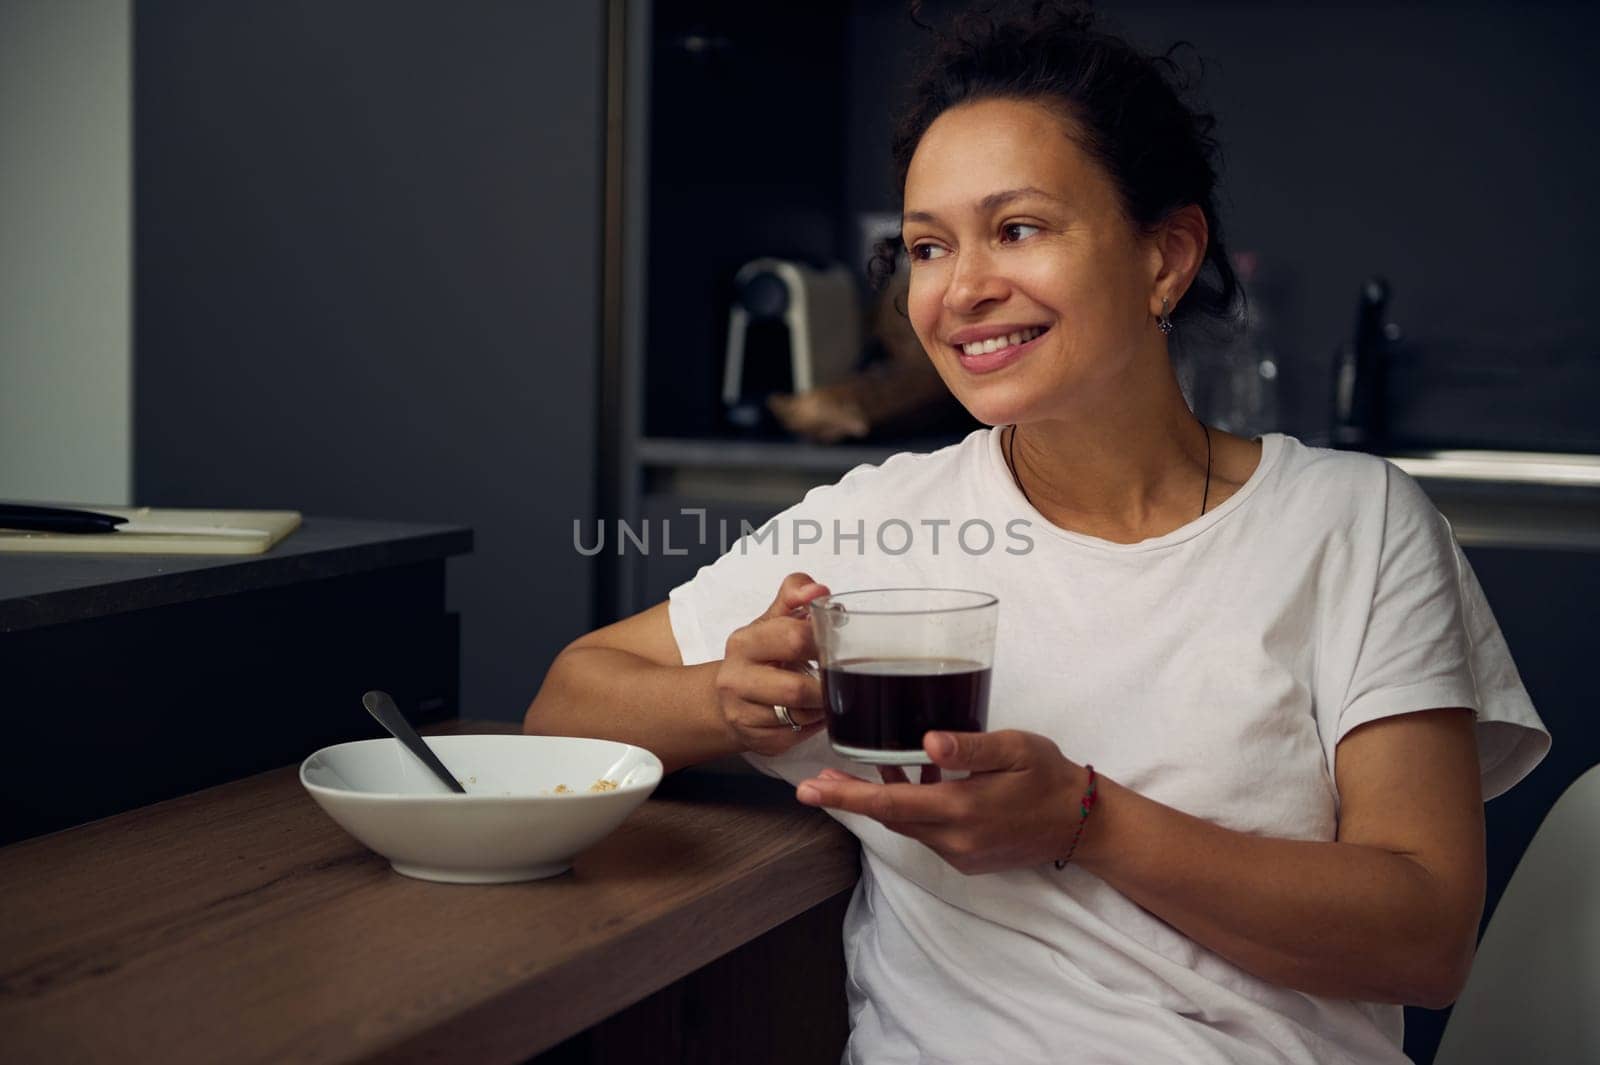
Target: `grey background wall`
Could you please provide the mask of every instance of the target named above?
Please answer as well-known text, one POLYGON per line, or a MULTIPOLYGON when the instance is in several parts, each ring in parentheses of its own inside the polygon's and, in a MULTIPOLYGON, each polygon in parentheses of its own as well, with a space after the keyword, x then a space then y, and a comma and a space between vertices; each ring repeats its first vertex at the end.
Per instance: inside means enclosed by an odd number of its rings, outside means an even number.
POLYGON ((166 1, 135 6, 136 271, 135 493, 142 504, 296 508, 308 514, 461 523, 477 531, 475 555, 450 563, 451 608, 463 613, 463 715, 503 719, 520 717, 556 651, 589 625, 592 565, 572 550, 572 520, 593 513, 601 201, 604 4, 493 0, 441 3, 426 0, 166 1))
POLYGON ((0 3, 0 498, 119 504, 128 502, 131 476, 130 384, 131 364, 130 266, 131 205, 130 0, 5 0, 0 3))

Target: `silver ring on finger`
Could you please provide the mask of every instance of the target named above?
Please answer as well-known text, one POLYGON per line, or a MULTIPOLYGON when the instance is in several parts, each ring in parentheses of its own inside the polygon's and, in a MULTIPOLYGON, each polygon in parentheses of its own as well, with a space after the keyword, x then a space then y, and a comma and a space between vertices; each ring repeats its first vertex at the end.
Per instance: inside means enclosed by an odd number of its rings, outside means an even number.
POLYGON ((777 718, 782 724, 786 725, 792 730, 797 732, 802 730, 802 726, 794 721, 791 716, 789 709, 785 706, 776 704, 773 708, 777 718))

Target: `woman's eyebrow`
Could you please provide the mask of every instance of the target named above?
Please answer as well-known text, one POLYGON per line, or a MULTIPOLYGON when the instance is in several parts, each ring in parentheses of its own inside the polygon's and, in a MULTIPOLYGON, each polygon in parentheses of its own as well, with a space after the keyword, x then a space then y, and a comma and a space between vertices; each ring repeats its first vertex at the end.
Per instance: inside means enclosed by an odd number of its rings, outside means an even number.
MULTIPOLYGON (((1066 202, 1059 197, 1033 186, 1026 186, 989 194, 974 204, 977 213, 988 213, 1015 200, 1030 196, 1044 198, 1063 206, 1066 202)), ((939 219, 933 213, 922 211, 914 211, 903 214, 903 222, 938 223, 939 219)))

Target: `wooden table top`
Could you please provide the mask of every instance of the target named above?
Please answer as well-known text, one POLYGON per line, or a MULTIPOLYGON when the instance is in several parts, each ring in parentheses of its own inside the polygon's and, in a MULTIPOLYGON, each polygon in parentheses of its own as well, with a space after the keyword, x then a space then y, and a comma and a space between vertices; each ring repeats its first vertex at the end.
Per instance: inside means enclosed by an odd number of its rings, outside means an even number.
MULTIPOLYGON (((670 777, 616 832, 578 857, 572 872, 548 880, 489 886, 446 885, 405 878, 338 828, 303 791, 295 767, 287 767, 0 849, 0 1058, 7 1062, 305 1062, 406 1061, 521 1062, 853 885, 859 871, 855 840, 826 815, 795 803, 787 786, 767 778, 688 771, 670 777)), ((516 731, 485 723, 459 731, 516 731)))

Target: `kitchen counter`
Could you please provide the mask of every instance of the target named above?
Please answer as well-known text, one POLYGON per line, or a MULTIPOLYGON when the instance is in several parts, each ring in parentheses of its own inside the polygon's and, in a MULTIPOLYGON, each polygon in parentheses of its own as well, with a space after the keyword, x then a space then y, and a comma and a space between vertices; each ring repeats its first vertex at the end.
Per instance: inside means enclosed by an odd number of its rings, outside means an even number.
POLYGON ((461 527, 309 517, 284 540, 263 554, 243 556, 0 553, 0 633, 91 619, 126 612, 272 588, 445 558, 472 551, 472 531, 461 527))
MULTIPOLYGON (((612 835, 578 857, 572 872, 543 881, 491 886, 447 885, 403 878, 337 827, 304 792, 294 767, 286 767, 0 850, 0 1058, 10 1063, 163 1061, 167 1063, 429 1061, 518 1064, 545 1050, 561 1062, 658 1059, 674 1044, 683 1060, 836 1061, 845 1029, 839 918, 858 871, 856 841, 829 817, 793 801, 791 788, 767 778, 716 778, 702 769, 676 773, 612 835), (692 979, 718 979, 715 993, 662 1000, 692 979)), ((460 731, 515 731, 511 726, 477 725, 460 731)))
MULTIPOLYGON (((1452 525, 1463 546, 1600 551, 1600 455, 1466 450, 1412 450, 1382 456, 1418 480, 1452 525)), ((741 516, 756 525, 776 511, 799 500, 813 485, 830 482, 859 463, 880 464, 901 450, 931 451, 955 439, 907 440, 902 446, 820 445, 789 441, 646 438, 638 443, 636 459, 653 472, 653 496, 664 502, 647 517, 677 518, 679 505, 747 504, 745 511, 727 515, 732 528, 741 516)), ((695 555, 691 566, 652 559, 645 567, 665 566, 671 577, 648 582, 651 590, 639 607, 655 601, 669 584, 692 575, 695 567, 711 559, 695 555)), ((1328 446, 1325 437, 1310 435, 1300 438, 1309 446, 1328 446)))
POLYGON ((1465 547, 1600 551, 1600 456, 1476 451, 1435 451, 1389 455, 1388 459, 1417 480, 1450 523, 1457 539, 1465 547))
POLYGON ((385 688, 416 722, 459 717, 460 619, 446 608, 446 562, 471 550, 472 532, 461 527, 310 517, 283 541, 260 555, 0 554, 0 711, 8 741, 0 751, 0 844, 77 824, 287 763, 318 747, 371 734, 372 723, 358 701, 367 689, 385 688), (61 767, 70 766, 73 787, 62 787, 61 767))

